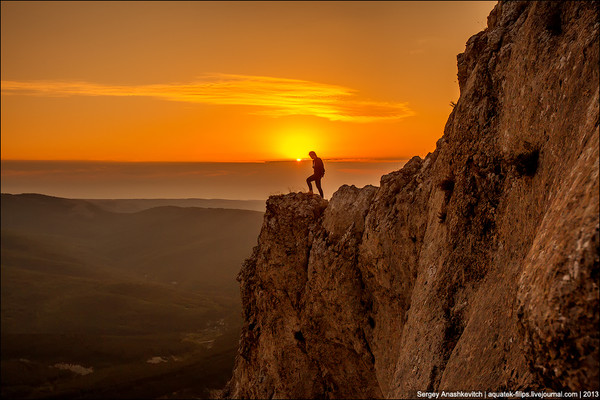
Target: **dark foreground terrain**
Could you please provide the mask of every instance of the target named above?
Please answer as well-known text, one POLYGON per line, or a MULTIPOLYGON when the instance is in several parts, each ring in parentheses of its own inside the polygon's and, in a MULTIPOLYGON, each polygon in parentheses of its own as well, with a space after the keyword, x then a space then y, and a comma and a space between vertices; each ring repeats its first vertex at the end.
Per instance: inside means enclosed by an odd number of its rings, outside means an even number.
POLYGON ((1 324, 1 394, 3 398, 142 398, 203 397, 212 396, 230 377, 239 336, 240 320, 239 293, 235 277, 243 260, 250 254, 262 221, 262 213, 248 210, 187 208, 168 206, 127 213, 118 213, 88 201, 57 198, 39 195, 8 195, 2 194, 1 324))

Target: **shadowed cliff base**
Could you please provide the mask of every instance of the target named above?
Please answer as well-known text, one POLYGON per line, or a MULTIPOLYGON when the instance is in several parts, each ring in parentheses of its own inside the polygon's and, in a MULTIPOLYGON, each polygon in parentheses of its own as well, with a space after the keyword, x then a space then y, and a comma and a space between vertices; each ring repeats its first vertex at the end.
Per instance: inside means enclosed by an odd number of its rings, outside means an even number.
POLYGON ((423 159, 414 156, 401 170, 382 176, 380 188, 342 186, 329 201, 297 193, 269 198, 257 247, 240 272, 244 322, 234 373, 223 396, 237 398, 416 398, 418 391, 495 391, 512 390, 561 391, 598 390, 599 256, 599 178, 598 4, 590 2, 500 2, 488 16, 488 28, 469 39, 465 52, 457 56, 460 96, 434 152, 423 159))

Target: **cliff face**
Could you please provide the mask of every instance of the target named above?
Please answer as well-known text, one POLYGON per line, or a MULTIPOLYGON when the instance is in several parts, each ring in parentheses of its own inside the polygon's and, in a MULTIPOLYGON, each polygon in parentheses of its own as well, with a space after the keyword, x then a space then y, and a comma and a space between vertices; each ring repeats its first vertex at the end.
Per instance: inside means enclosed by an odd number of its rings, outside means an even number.
POLYGON ((458 75, 461 94, 434 152, 423 159, 415 156, 399 171, 383 176, 380 187, 341 187, 328 202, 316 196, 297 193, 269 198, 258 245, 239 273, 245 320, 233 377, 226 390, 226 396, 267 398, 332 397, 414 397, 417 390, 492 390, 547 389, 598 390, 599 257, 599 154, 598 5, 590 2, 499 2, 488 18, 488 28, 468 40, 465 52, 458 56, 458 75))

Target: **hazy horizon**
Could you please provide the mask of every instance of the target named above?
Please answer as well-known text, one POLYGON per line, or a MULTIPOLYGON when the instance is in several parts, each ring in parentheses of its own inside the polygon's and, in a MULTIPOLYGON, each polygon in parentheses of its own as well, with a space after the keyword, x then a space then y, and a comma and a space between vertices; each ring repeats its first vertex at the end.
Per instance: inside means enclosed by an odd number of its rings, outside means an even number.
POLYGON ((266 199, 269 195, 307 190, 305 180, 312 172, 310 161, 295 162, 313 150, 325 160, 324 194, 328 199, 342 185, 379 185, 381 176, 399 169, 411 157, 433 151, 459 93, 456 74, 456 59, 469 37, 486 26, 487 16, 496 2, 154 2, 2 2, 1 131, 1 191, 12 194, 37 193, 60 197, 105 199, 212 198, 239 200, 266 199))
MULTIPOLYGON (((1 160, 1 192, 10 194, 37 193, 59 197, 89 199, 129 199, 192 198, 246 200, 265 200, 271 195, 308 190, 305 180, 312 172, 311 160, 293 161, 244 162, 239 163, 221 162, 130 162, 1 160)), ((325 159, 326 174, 323 180, 324 197, 329 198, 341 186, 345 184, 360 187, 367 185, 379 186, 381 176, 400 169, 407 160, 385 161, 341 161, 325 159)))

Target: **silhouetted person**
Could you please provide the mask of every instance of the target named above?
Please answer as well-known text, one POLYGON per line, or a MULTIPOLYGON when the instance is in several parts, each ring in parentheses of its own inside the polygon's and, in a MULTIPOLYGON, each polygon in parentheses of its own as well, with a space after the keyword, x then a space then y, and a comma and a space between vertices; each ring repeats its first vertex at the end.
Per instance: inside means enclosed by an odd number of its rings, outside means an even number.
POLYGON ((322 188, 321 187, 321 180, 325 173, 324 165, 322 159, 318 157, 314 151, 310 151, 309 155, 313 160, 313 165, 312 167, 314 171, 313 175, 309 176, 306 181, 308 185, 310 193, 313 193, 311 181, 315 181, 315 184, 318 190, 321 197, 324 197, 322 188))

